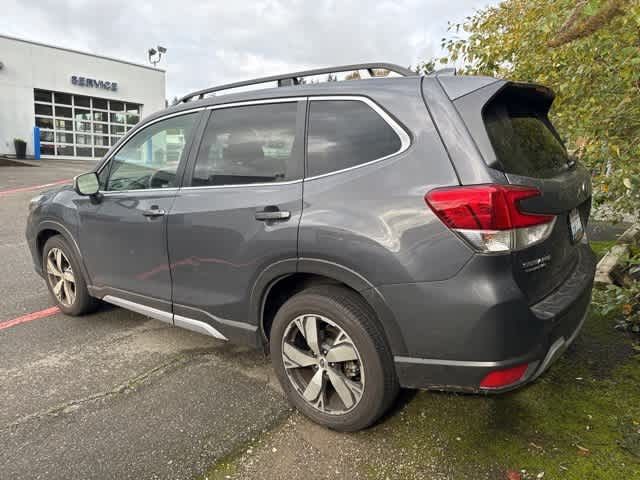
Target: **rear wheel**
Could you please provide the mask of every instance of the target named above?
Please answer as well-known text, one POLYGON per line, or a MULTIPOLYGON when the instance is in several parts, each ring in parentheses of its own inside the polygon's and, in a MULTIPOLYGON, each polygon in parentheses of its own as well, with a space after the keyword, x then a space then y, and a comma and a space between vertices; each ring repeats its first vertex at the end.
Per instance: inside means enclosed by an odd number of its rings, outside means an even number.
POLYGON ((70 315, 80 315, 89 313, 97 308, 98 300, 89 295, 86 283, 78 262, 75 257, 71 248, 62 236, 57 235, 48 239, 43 248, 43 270, 49 291, 56 304, 63 313, 70 315))
POLYGON ((382 332, 369 308, 358 295, 345 288, 331 285, 324 285, 311 288, 297 294, 287 301, 276 314, 271 332, 271 352, 273 364, 280 381, 290 401, 297 409, 316 422, 333 429, 343 431, 354 431, 367 427, 376 421, 389 406, 397 394, 398 386, 393 366, 392 356, 382 332))

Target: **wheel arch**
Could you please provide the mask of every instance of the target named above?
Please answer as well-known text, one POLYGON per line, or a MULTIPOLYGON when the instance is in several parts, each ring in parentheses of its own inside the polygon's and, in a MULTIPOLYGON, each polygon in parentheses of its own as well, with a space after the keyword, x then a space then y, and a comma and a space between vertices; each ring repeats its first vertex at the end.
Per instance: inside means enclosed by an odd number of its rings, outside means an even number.
POLYGON ((341 285, 357 293, 371 309, 375 319, 381 326, 392 352, 398 354, 406 352, 406 347, 401 333, 394 316, 379 291, 363 277, 347 267, 328 261, 317 259, 302 258, 298 260, 283 261, 273 265, 262 273, 254 286, 251 297, 251 317, 257 320, 263 347, 268 348, 271 323, 277 311, 283 303, 297 293, 313 285, 324 283, 341 285))
POLYGON ((47 240, 53 236, 60 234, 70 246, 82 270, 82 273, 89 287, 91 284, 91 280, 87 270, 78 244, 72 233, 63 225, 53 220, 45 220, 38 225, 38 232, 36 236, 36 247, 40 259, 42 258, 44 246, 47 240))

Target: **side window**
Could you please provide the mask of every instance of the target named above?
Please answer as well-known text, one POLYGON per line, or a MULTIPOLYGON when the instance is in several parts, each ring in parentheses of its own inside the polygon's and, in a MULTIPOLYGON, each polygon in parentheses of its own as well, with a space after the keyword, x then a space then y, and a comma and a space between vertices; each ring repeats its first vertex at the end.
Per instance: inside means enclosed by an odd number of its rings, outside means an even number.
POLYGON ((297 102, 256 105, 218 109, 212 112, 201 142, 197 157, 192 180, 192 186, 207 186, 278 182, 301 178, 303 160, 296 142, 296 132, 297 102))
POLYGON ((155 188, 168 188, 177 186, 176 172, 188 140, 196 124, 198 113, 192 113, 166 119, 153 124, 145 128, 130 138, 111 160, 105 169, 110 168, 110 174, 105 186, 107 191, 137 190, 155 188))
POLYGON ((378 113, 365 103, 357 100, 312 100, 310 104, 307 163, 309 177, 323 174, 355 166, 393 154, 401 148, 401 140, 393 129, 378 113))

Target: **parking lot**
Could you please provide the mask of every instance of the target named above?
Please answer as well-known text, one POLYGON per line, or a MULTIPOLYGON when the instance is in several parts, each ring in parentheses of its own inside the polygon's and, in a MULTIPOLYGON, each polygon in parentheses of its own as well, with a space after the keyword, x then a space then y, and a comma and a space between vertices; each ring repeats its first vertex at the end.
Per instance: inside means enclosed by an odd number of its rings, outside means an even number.
POLYGON ((67 317, 59 313, 50 315, 51 302, 42 279, 34 273, 24 236, 28 200, 47 184, 66 180, 88 168, 85 162, 51 162, 41 167, 1 167, 0 173, 0 256, 3 260, 0 288, 0 379, 0 461, 2 478, 189 478, 203 472, 219 458, 280 420, 288 411, 273 382, 268 362, 261 353, 242 350, 202 335, 170 327, 160 322, 114 307, 104 306, 98 313, 80 318, 67 317))
MULTIPOLYGON (((46 161, 39 166, 0 167, 0 330, 0 478, 83 478, 255 478, 264 479, 379 478, 476 479, 517 478, 559 478, 637 478, 640 440, 637 394, 640 371, 629 340, 613 329, 613 320, 592 315, 575 344, 552 369, 534 384, 509 394, 489 397, 405 391, 390 413, 372 429, 347 436, 318 427, 290 410, 284 401, 267 358, 260 354, 105 304, 96 314, 75 318, 62 315, 54 310, 43 280, 34 273, 24 236, 28 200, 47 185, 65 183, 91 165, 83 162, 46 161), (524 470, 520 477, 506 475, 524 470)), ((593 240, 610 240, 622 228, 596 224, 588 231, 593 240)))

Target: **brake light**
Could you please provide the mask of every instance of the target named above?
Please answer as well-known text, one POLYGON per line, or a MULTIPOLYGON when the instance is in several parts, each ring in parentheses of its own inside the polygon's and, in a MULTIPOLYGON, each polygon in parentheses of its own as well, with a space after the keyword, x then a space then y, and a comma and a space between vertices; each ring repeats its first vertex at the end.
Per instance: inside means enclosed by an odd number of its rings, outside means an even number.
POLYGON ((444 224, 456 232, 478 250, 484 252, 504 252, 524 248, 547 238, 553 228, 556 216, 523 212, 518 203, 523 199, 542 195, 538 189, 530 187, 488 184, 484 185, 450 187, 435 189, 425 194, 425 201, 444 224))
POLYGON ((493 389, 502 388, 513 384, 521 380, 525 373, 528 367, 528 363, 510 368, 491 372, 484 377, 480 384, 480 388, 487 389, 493 389))

